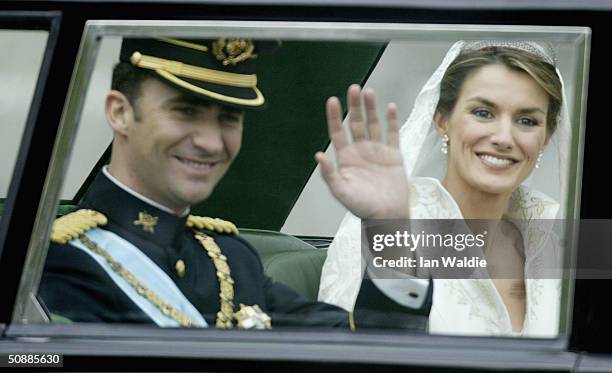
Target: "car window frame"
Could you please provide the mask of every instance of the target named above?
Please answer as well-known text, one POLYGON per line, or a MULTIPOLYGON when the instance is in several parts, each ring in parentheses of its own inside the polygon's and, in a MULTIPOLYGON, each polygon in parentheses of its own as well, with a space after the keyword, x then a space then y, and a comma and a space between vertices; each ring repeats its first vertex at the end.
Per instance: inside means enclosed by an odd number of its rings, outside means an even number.
MULTIPOLYGON (((23 289, 37 289, 37 283, 40 279, 47 245, 40 246, 40 242, 47 242, 50 230, 49 223, 45 226, 42 222, 51 222, 56 212, 58 197, 68 160, 77 131, 85 100, 85 94, 91 78, 100 46, 103 37, 132 36, 144 37, 158 35, 161 28, 167 37, 212 37, 249 36, 257 32, 259 38, 279 38, 294 31, 293 39, 300 40, 307 34, 309 40, 352 40, 369 41, 419 39, 428 34, 430 38, 448 38, 446 31, 460 30, 469 33, 485 32, 502 37, 509 35, 516 37, 524 32, 542 33, 543 37, 553 35, 558 31, 577 34, 576 43, 583 42, 587 52, 590 33, 583 34, 584 30, 579 28, 564 27, 557 30, 553 27, 538 27, 534 26, 523 29, 481 25, 479 26, 403 24, 341 23, 277 22, 247 21, 179 21, 101 20, 91 20, 86 22, 74 72, 64 110, 48 175, 41 198, 42 202, 37 219, 42 223, 34 227, 33 236, 45 238, 41 240, 32 240, 29 249, 31 261, 26 264, 26 271, 30 272, 30 276, 24 276, 23 289)), ((27 313, 25 309, 20 313, 16 313, 15 317, 24 318, 27 313)), ((580 108, 575 112, 583 113, 580 108)), ((579 97, 585 96, 583 91, 579 97)), ((24 290, 19 294, 28 292, 24 290)), ((26 302, 22 296, 21 301, 26 302)))
MULTIPOLYGON (((19 277, 4 275, 14 272, 9 269, 22 268, 25 260, 25 250, 6 250, 7 246, 26 247, 30 238, 27 229, 22 228, 32 226, 34 216, 28 212, 37 208, 40 195, 40 190, 46 174, 44 147, 39 147, 40 141, 52 134, 54 138, 53 125, 41 127, 38 123, 51 112, 48 105, 50 100, 45 96, 47 85, 51 83, 49 77, 56 71, 53 65, 60 29, 62 13, 58 11, 0 11, 0 29, 43 30, 49 32, 32 99, 30 105, 15 164, 0 223, 0 269, 4 292, 2 305, 0 305, 0 323, 6 324, 12 314, 12 307, 15 302, 19 281, 19 277), (39 148, 38 154, 31 148, 39 148)), ((53 144, 49 144, 46 158, 48 159, 53 144)))

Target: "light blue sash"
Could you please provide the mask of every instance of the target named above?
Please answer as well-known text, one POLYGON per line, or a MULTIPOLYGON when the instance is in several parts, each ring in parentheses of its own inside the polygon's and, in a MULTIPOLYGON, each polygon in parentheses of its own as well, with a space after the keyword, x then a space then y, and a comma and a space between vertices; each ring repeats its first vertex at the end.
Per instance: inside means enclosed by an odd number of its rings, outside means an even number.
MULTIPOLYGON (((162 299, 170 304, 179 311, 191 319, 193 326, 200 327, 207 327, 208 325, 204 318, 182 293, 168 275, 149 258, 135 246, 112 232, 98 228, 94 228, 84 233, 87 237, 107 252, 118 262, 148 288, 154 292, 162 299)), ((78 239, 72 239, 70 244, 82 250, 91 256, 107 273, 119 288, 147 315, 160 327, 179 327, 180 325, 177 321, 165 315, 154 305, 140 294, 122 277, 114 271, 103 257, 91 251, 78 239)))

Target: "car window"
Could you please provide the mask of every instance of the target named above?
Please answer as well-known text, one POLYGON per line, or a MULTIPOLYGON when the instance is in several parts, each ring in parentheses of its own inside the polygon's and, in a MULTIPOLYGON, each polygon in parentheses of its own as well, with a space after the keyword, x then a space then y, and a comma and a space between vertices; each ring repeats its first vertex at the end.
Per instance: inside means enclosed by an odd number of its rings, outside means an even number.
MULTIPOLYGON (((78 131, 67 135, 76 137, 70 155, 59 161, 67 165, 66 175, 57 170, 49 178, 62 178, 61 199, 69 202, 60 204, 49 195, 43 197, 47 208, 57 210, 63 215, 72 211, 80 202, 88 186, 109 160, 108 149, 113 136, 104 107, 110 84, 110 73, 116 63, 123 36, 139 34, 156 37, 190 38, 197 35, 212 39, 227 37, 234 31, 237 37, 262 38, 271 41, 281 40, 282 45, 273 53, 256 57, 267 70, 260 76, 262 88, 272 92, 266 110, 246 114, 243 132, 243 147, 233 166, 208 200, 191 206, 190 213, 226 219, 236 224, 261 257, 264 268, 274 280, 291 282, 286 273, 273 272, 273 261, 283 263, 276 254, 292 257, 300 254, 287 249, 287 245, 301 245, 302 241, 289 241, 292 236, 342 237, 338 231, 346 211, 333 197, 323 182, 313 156, 316 151, 324 150, 333 155, 326 128, 324 110, 326 97, 339 96, 343 102, 346 89, 352 82, 373 88, 378 94, 380 118, 384 118, 384 103, 397 102, 399 123, 405 123, 420 102, 413 103, 423 86, 458 40, 536 40, 552 44, 557 67, 564 82, 567 119, 576 125, 569 127, 568 142, 553 143, 551 152, 568 155, 562 170, 543 169, 526 181, 547 190, 559 190, 551 195, 560 205, 559 214, 548 218, 560 219, 562 242, 572 219, 577 216, 575 186, 581 182, 573 177, 578 169, 579 134, 583 124, 585 68, 589 31, 583 28, 555 28, 503 27, 455 28, 451 25, 434 27, 426 32, 412 26, 380 28, 364 25, 362 32, 340 24, 334 24, 331 33, 309 24, 296 27, 263 23, 257 26, 257 33, 249 23, 208 24, 204 22, 185 23, 183 27, 161 23, 154 26, 135 28, 117 21, 107 21, 114 26, 106 29, 104 21, 89 23, 80 62, 76 67, 75 78, 83 84, 70 94, 65 122, 78 123, 78 131), (282 239, 278 253, 263 244, 275 245, 282 239)), ((344 259, 331 259, 330 251, 318 250, 315 259, 309 259, 314 265, 314 275, 306 276, 308 296, 344 306, 332 298, 318 293, 320 275, 325 279, 324 260, 340 260, 335 264, 341 268, 344 259)), ((561 280, 558 294, 553 301, 559 304, 555 332, 547 336, 564 335, 567 326, 565 320, 571 296, 561 280)), ((131 225, 154 227, 156 219, 144 213, 131 225)), ((447 291, 468 303, 469 289, 453 289, 451 281, 447 291)), ((521 134, 533 130, 526 127, 525 118, 516 116, 512 122, 521 134)), ((45 254, 49 248, 45 246, 29 248, 45 254)), ((21 289, 36 295, 38 287, 21 289)), ((403 129, 401 133, 417 136, 423 135, 403 129)), ((561 258, 573 247, 562 247, 561 258)), ((40 274, 44 267, 30 268, 40 274)), ((299 283, 285 283, 297 289, 299 283)), ((548 152, 542 161, 550 162, 548 152)), ((361 260, 357 246, 357 264, 361 260)), ((65 315, 53 315, 57 321, 65 315)), ((384 294, 393 298, 392 291, 384 294)), ((176 260, 176 271, 181 272, 176 260)), ((516 163, 523 159, 510 159, 516 163)), ((504 300, 495 299, 498 305, 504 300)), ((493 290, 489 294, 500 295, 493 290)))
POLYGON ((0 198, 3 203, 7 196, 18 152, 38 77, 47 41, 48 32, 36 30, 0 30, 0 47, 5 53, 0 63, 0 69, 3 85, 0 102, 0 114, 3 118, 2 135, 0 139, 0 155, 3 160, 3 166, 0 175, 0 198))
MULTIPOLYGON (((379 102, 394 102, 398 104, 400 124, 404 126, 415 104, 415 99, 425 83, 438 66, 456 39, 425 41, 421 40, 401 41, 391 41, 364 85, 373 88, 379 93, 379 102), (404 73, 406 77, 397 77, 404 73)), ((319 167, 316 167, 286 220, 282 230, 291 234, 307 236, 333 236, 347 211, 343 206, 336 201, 322 179, 319 167), (310 219, 318 214, 325 210, 325 216, 320 219, 310 219)), ((571 42, 554 43, 558 69, 562 72, 567 96, 568 109, 570 113, 576 113, 575 107, 578 103, 573 98, 579 96, 580 85, 576 86, 576 74, 581 74, 578 60, 574 59, 575 47, 571 42)), ((539 175, 533 174, 534 183, 541 182, 549 190, 559 183, 559 178, 540 171, 539 175)), ((330 146, 327 150, 328 154, 333 155, 335 150, 330 146)), ((379 117, 384 117, 384 110, 379 106, 379 117)), ((573 131, 579 131, 573 127, 573 131)))

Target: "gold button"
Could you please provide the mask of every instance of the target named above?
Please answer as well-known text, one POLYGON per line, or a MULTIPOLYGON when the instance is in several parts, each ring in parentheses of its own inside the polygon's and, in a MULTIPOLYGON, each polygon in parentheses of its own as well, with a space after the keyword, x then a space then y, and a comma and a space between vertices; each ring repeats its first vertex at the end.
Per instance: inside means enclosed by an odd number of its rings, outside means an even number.
POLYGON ((183 260, 180 259, 176 262, 175 267, 175 268, 179 277, 183 277, 185 273, 185 264, 183 260))

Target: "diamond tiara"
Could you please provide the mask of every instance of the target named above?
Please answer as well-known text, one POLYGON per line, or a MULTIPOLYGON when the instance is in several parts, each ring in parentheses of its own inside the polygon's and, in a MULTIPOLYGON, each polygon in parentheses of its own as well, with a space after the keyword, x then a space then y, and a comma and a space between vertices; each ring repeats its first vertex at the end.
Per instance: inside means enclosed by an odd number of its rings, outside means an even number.
POLYGON ((540 58, 544 61, 556 67, 556 57, 552 46, 548 43, 529 41, 495 40, 482 40, 480 41, 475 41, 467 42, 463 48, 465 50, 478 50, 490 47, 501 47, 520 50, 530 53, 540 58))

